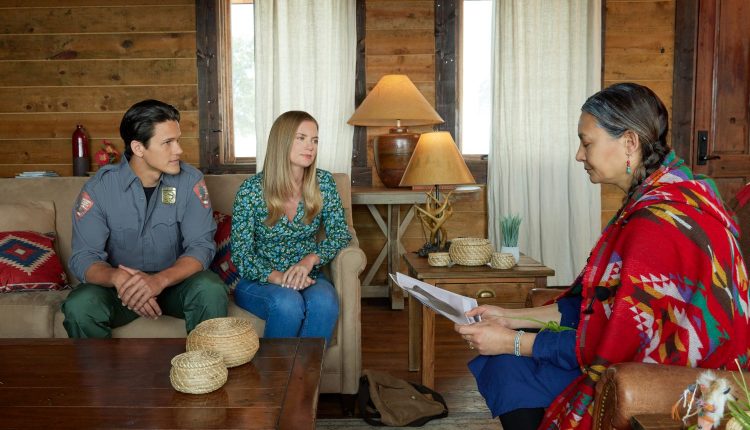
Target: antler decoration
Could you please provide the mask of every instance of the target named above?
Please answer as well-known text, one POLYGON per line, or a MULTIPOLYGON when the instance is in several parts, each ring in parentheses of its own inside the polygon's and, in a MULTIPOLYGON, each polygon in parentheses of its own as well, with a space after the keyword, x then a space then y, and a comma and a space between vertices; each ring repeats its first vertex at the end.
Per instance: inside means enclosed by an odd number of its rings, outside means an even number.
POLYGON ((439 231, 440 244, 439 242, 440 249, 444 249, 447 238, 447 233, 443 225, 449 219, 452 214, 452 208, 450 204, 450 197, 454 191, 452 191, 445 196, 442 202, 435 197, 432 193, 427 192, 428 199, 425 205, 425 209, 415 205, 420 219, 430 232, 430 237, 429 242, 434 243, 439 231))

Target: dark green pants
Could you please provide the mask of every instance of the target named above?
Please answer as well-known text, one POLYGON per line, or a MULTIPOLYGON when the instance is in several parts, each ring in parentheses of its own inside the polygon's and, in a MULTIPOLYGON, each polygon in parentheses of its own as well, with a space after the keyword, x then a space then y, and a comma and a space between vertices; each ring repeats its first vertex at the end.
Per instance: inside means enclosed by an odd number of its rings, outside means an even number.
MULTIPOLYGON (((88 283, 81 283, 71 292, 61 307, 65 317, 63 324, 70 338, 111 338, 113 328, 126 325, 140 316, 125 306, 118 297, 116 289, 88 283)), ((165 289, 157 298, 162 314, 184 319, 188 333, 194 329, 197 324, 208 319, 227 316, 228 288, 216 274, 210 271, 203 271, 195 274, 180 283, 165 289)))

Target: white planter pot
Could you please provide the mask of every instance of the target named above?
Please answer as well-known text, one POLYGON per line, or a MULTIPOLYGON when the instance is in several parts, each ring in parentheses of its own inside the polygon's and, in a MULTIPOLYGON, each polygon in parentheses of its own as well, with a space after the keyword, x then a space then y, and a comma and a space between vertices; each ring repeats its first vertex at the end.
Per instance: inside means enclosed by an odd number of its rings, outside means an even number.
POLYGON ((502 246, 500 252, 505 253, 509 253, 513 255, 516 263, 518 263, 520 258, 520 254, 519 247, 510 247, 502 246))

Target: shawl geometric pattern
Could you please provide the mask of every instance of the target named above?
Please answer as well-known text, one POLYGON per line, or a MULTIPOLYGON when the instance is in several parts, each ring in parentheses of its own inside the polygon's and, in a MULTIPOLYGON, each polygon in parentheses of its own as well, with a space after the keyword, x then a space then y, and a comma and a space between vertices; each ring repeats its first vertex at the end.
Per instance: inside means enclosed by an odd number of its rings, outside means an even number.
POLYGON ((593 403, 596 383, 609 365, 621 362, 646 362, 706 368, 736 368, 735 358, 745 370, 749 367, 748 275, 737 241, 738 229, 734 220, 725 208, 711 180, 694 176, 681 159, 670 152, 661 167, 647 178, 605 228, 584 269, 565 295, 583 295, 575 351, 583 374, 566 388, 549 406, 540 429, 591 429, 593 422, 593 403))

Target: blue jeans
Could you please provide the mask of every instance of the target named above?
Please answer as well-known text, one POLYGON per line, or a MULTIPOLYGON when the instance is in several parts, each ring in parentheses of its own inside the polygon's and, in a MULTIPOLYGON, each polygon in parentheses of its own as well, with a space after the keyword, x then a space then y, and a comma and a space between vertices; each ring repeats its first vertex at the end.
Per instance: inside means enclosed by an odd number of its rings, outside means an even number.
POLYGON ((328 279, 319 274, 315 284, 299 291, 276 284, 243 279, 237 285, 234 294, 236 304, 266 321, 264 337, 269 338, 294 337, 321 337, 326 339, 326 344, 329 344, 339 315, 338 295, 334 287, 328 279))

